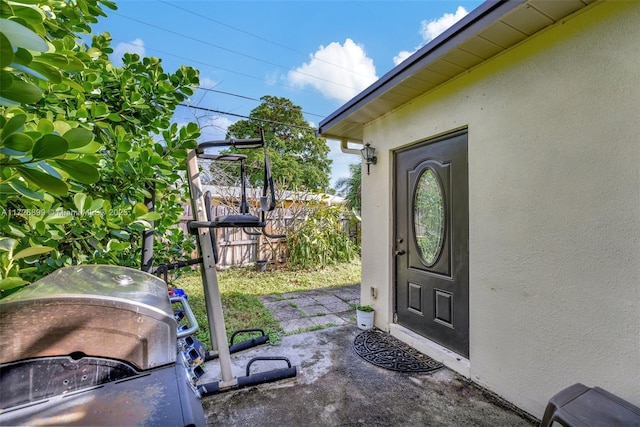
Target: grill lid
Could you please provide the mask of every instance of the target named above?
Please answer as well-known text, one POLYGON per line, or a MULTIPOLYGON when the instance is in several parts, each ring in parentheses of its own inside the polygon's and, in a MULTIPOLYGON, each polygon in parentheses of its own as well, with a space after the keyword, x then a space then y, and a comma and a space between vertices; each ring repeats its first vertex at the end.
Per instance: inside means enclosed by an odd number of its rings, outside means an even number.
POLYGON ((99 265, 85 265, 62 268, 0 301, 0 327, 3 332, 0 336, 0 363, 37 357, 70 355, 78 352, 91 356, 112 358, 127 361, 142 370, 176 362, 176 323, 168 297, 166 284, 160 279, 147 273, 126 267, 99 265))

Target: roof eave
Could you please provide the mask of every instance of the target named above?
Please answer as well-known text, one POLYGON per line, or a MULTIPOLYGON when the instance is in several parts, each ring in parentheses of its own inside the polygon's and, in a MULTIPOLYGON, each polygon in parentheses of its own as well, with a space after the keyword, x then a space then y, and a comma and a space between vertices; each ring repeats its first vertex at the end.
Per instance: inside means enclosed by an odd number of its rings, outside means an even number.
POLYGON ((502 16, 525 2, 527 0, 487 0, 455 24, 416 52, 400 64, 388 72, 367 88, 319 123, 317 135, 334 139, 346 139, 340 136, 332 134, 329 130, 337 124, 347 119, 357 111, 438 58, 444 55, 465 40, 482 31, 502 16))

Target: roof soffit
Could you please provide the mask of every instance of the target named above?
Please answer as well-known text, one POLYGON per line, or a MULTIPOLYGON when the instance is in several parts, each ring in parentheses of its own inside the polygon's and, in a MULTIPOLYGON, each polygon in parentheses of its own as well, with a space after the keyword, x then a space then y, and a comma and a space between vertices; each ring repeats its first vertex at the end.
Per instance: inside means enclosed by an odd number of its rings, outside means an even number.
POLYGON ((436 38, 333 113, 320 122, 318 134, 323 137, 355 141, 361 141, 363 137, 363 125, 399 107, 519 43, 536 33, 587 6, 596 0, 520 0, 498 1, 489 0, 485 2, 436 38))

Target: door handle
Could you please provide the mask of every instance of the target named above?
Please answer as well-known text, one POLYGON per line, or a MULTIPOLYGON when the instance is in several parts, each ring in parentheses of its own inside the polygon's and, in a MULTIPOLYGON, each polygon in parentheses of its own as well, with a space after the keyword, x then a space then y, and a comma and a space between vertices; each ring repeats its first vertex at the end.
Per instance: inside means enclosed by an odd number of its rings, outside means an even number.
POLYGON ((395 256, 402 255, 403 255, 407 252, 404 250, 396 250, 394 253, 395 256))

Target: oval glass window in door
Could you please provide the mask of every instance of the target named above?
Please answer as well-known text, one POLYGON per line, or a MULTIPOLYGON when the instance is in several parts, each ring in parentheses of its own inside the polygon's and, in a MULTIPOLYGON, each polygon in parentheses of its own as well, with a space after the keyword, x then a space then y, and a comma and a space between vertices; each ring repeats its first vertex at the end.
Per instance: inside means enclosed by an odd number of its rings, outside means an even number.
POLYGON ((420 258, 426 266, 433 266, 437 261, 443 246, 445 233, 445 218, 444 197, 440 181, 433 170, 427 168, 421 175, 417 182, 413 203, 414 235, 420 258))

